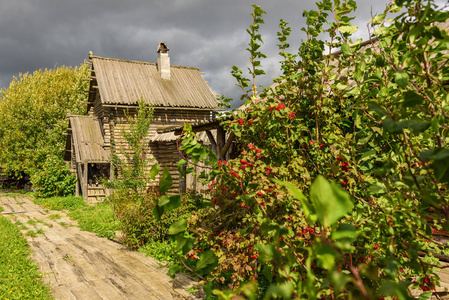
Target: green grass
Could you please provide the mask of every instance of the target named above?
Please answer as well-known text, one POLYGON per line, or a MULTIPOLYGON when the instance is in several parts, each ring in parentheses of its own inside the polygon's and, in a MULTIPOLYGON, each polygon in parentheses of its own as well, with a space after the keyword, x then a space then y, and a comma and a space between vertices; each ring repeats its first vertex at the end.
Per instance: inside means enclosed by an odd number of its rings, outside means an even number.
POLYGON ((61 215, 57 213, 56 214, 52 214, 47 217, 48 219, 52 220, 56 220, 61 218, 61 215))
POLYGON ((27 224, 29 224, 33 226, 37 224, 37 221, 30 219, 27 221, 27 224))
POLYGON ((27 236, 36 237, 37 235, 37 233, 35 231, 31 230, 28 231, 24 234, 27 236))
POLYGON ((70 212, 68 214, 69 217, 77 221, 79 226, 81 230, 92 232, 95 232, 98 236, 107 238, 112 239, 115 237, 115 231, 122 229, 119 221, 114 219, 113 212, 109 204, 105 203, 100 203, 94 206, 88 206, 81 209, 77 209, 70 212))
POLYGON ((42 275, 38 272, 36 264, 29 258, 30 252, 29 247, 26 241, 22 236, 18 228, 7 219, 2 216, 0 216, 0 280, 0 299, 52 299, 49 290, 39 279, 42 275))
MULTIPOLYGON (((173 252, 172 248, 170 246, 167 241, 151 241, 146 244, 142 246, 138 249, 139 252, 143 252, 144 253, 148 256, 150 256, 159 261, 164 261, 170 263, 168 264, 178 261, 177 257, 173 252)), ((175 243, 173 246, 176 247, 175 243)))
MULTIPOLYGON (((19 191, 10 192, 0 193, 0 196, 3 197, 19 197, 28 196, 32 198, 36 197, 34 196, 36 195, 32 192, 27 192, 23 190, 19 190, 19 191)), ((0 189, 0 191, 6 191, 8 190, 2 189, 0 189)))
MULTIPOLYGON (((84 231, 95 232, 98 236, 113 239, 115 235, 115 231, 121 229, 120 222, 114 219, 112 208, 106 203, 100 203, 94 206, 90 206, 86 204, 81 197, 76 197, 71 196, 67 197, 37 198, 33 202, 51 210, 68 211, 67 214, 70 218, 77 221, 80 229, 84 231)), ((47 217, 50 219, 55 220, 61 217, 59 214, 54 214, 47 217)), ((66 226, 66 223, 61 222, 61 226, 66 226)))
POLYGON ((71 196, 67 197, 61 197, 41 198, 37 198, 32 201, 37 204, 42 205, 44 208, 52 210, 61 210, 59 211, 66 210, 72 211, 74 210, 89 207, 83 200, 82 197, 78 197, 71 196))

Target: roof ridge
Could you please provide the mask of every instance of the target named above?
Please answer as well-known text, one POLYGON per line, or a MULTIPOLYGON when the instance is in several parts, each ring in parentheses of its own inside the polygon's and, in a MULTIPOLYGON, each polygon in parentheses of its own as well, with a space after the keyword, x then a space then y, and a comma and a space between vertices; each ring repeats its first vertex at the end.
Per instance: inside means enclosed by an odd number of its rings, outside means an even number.
MULTIPOLYGON (((156 66, 157 64, 158 63, 147 62, 132 60, 127 60, 114 58, 110 58, 93 55, 91 55, 90 58, 93 59, 98 59, 115 61, 119 62, 130 63, 141 64, 148 65, 152 65, 156 66)), ((172 65, 169 67, 183 69, 200 70, 199 68, 183 66, 176 65, 172 65)))

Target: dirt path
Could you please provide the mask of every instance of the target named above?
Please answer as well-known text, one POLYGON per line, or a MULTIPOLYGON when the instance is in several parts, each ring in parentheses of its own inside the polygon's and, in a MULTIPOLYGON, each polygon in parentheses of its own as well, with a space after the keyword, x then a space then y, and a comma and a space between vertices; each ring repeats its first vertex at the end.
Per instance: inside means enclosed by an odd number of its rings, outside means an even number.
POLYGON ((26 236, 33 251, 32 257, 39 266, 42 273, 44 282, 51 288, 56 299, 161 299, 199 299, 186 290, 194 284, 191 280, 182 274, 173 281, 168 275, 167 269, 159 268, 159 263, 142 253, 129 251, 122 245, 116 242, 101 238, 92 233, 81 231, 76 227, 76 222, 72 221, 63 212, 45 210, 26 197, 6 196, 0 195, 0 205, 4 208, 3 215, 15 222, 20 221, 28 228, 21 230, 24 234, 31 230, 36 231, 41 229, 41 233, 34 237, 26 236), (56 213, 62 218, 56 219, 52 218, 56 213))

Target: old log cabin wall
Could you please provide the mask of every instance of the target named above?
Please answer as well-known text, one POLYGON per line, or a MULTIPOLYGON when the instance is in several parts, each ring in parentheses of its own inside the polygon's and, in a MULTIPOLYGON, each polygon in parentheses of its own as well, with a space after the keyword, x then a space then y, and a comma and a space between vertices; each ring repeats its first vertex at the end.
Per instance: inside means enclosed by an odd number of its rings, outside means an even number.
MULTIPOLYGON (((66 147, 66 160, 73 160, 72 164, 80 182, 80 188, 85 199, 89 195, 85 191, 89 186, 90 175, 85 170, 89 163, 97 169, 94 161, 98 158, 94 157, 79 158, 77 166, 72 150, 82 147, 89 148, 89 144, 100 145, 109 156, 108 164, 110 165, 111 152, 120 155, 121 148, 129 152, 129 148, 121 133, 130 129, 127 117, 136 114, 139 100, 143 100, 154 108, 153 122, 148 137, 148 161, 158 163, 163 167, 168 166, 174 183, 170 193, 179 192, 179 174, 177 168, 177 164, 180 158, 176 143, 177 136, 172 132, 157 133, 168 129, 178 127, 186 123, 200 123, 213 121, 217 107, 217 99, 197 68, 177 66, 171 65, 167 47, 164 43, 160 43, 157 49, 158 57, 158 63, 153 63, 124 60, 94 56, 91 52, 89 56, 92 67, 87 108, 88 116, 101 134, 96 144, 92 140, 86 141, 80 139, 76 141, 71 137, 76 135, 70 129, 66 147), (71 145, 77 142, 81 145, 71 145)), ((81 126, 77 130, 90 132, 81 126)), ((148 170, 153 163, 149 163, 148 170)))
MULTIPOLYGON (((169 170, 173 180, 173 185, 169 192, 174 193, 180 191, 179 184, 181 179, 178 171, 177 164, 181 158, 178 150, 176 141, 177 137, 175 134, 171 133, 158 134, 158 132, 175 126, 180 126, 186 123, 195 123, 199 121, 210 120, 211 116, 210 112, 204 111, 198 111, 168 110, 155 108, 149 134, 146 141, 148 148, 146 159, 149 163, 147 173, 156 162, 160 165, 162 170, 166 166, 169 170)), ((112 152, 117 154, 122 160, 124 157, 121 153, 121 148, 131 154, 129 146, 123 136, 123 131, 129 132, 129 124, 127 115, 132 116, 136 114, 136 109, 109 108, 109 116, 103 119, 103 128, 105 139, 105 148, 111 149, 112 152)), ((194 187, 188 186, 189 190, 194 187)), ((158 181, 159 177, 157 177, 156 182, 158 181)))

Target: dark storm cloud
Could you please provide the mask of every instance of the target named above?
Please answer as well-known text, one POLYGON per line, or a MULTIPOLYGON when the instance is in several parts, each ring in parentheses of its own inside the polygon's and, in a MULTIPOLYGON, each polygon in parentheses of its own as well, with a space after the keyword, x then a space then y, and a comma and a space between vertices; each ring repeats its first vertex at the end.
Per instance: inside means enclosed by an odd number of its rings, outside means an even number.
MULTIPOLYGON (((268 74, 261 84, 267 85, 277 73, 278 65, 276 33, 278 29, 279 18, 289 21, 292 28, 291 51, 295 52, 304 36, 300 30, 304 23, 301 11, 313 9, 316 1, 304 0, 263 0, 257 1, 235 0, 169 0, 165 1, 147 0, 22 0, 18 1, 0 0, 0 87, 7 87, 13 76, 17 76, 21 72, 32 72, 40 68, 51 68, 57 65, 79 66, 87 57, 89 51, 93 51, 95 55, 125 59, 155 62, 158 42, 165 41, 169 47, 172 64, 197 67, 207 74, 204 76, 215 92, 238 98, 240 92, 229 72, 234 64, 246 70, 249 55, 244 50, 248 41, 246 30, 251 21, 252 3, 260 4, 267 13, 261 32, 265 42, 261 50, 271 58, 261 61, 268 74)), ((374 3, 368 0, 358 1, 359 10, 357 16, 361 31, 360 36, 366 38, 365 22, 369 19, 371 10, 375 13, 383 10, 388 0, 381 0, 374 3)))

